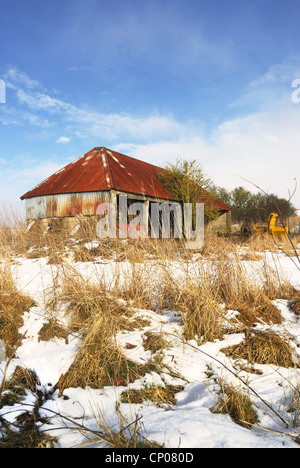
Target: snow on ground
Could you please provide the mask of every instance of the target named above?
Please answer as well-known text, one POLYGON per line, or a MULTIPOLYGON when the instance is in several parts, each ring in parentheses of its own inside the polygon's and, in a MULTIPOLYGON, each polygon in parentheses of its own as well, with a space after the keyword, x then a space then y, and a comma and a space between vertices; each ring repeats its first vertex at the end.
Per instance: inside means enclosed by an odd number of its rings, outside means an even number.
MULTIPOLYGON (((151 319, 151 325, 143 329, 119 334, 118 338, 129 358, 143 363, 149 359, 149 351, 144 351, 142 335, 147 330, 158 330, 167 334, 172 346, 165 350, 164 360, 180 377, 172 377, 166 373, 162 376, 154 373, 146 375, 129 386, 136 389, 163 383, 162 377, 170 384, 183 385, 185 390, 177 394, 177 404, 173 407, 158 407, 152 403, 130 404, 120 402, 120 396, 126 387, 106 387, 101 389, 81 388, 66 389, 61 397, 56 390, 40 411, 40 415, 54 416, 46 429, 51 429, 51 435, 58 436, 58 447, 69 448, 86 441, 84 434, 77 430, 71 431, 71 420, 82 423, 91 429, 97 429, 98 418, 104 417, 110 427, 118 429, 117 402, 124 418, 130 422, 140 417, 147 437, 169 448, 238 448, 242 447, 257 448, 298 448, 294 440, 300 428, 292 427, 292 414, 285 411, 290 404, 293 387, 299 386, 300 374, 299 370, 280 368, 268 365, 254 365, 262 374, 251 374, 244 371, 221 352, 221 348, 241 342, 244 334, 233 334, 225 336, 224 340, 197 346, 196 341, 183 342, 181 338, 181 327, 176 311, 169 311, 163 316, 152 311, 138 310, 138 313, 151 319), (210 411, 218 399, 216 378, 221 378, 239 387, 243 387, 241 380, 236 377, 236 373, 253 391, 250 395, 259 417, 259 427, 254 427, 250 430, 234 423, 228 415, 216 414, 210 411), (125 342, 135 344, 136 348, 126 349, 125 342), (288 422, 287 428, 278 415, 288 422), (58 413, 69 419, 62 420, 58 413)), ((60 338, 47 342, 39 341, 37 335, 46 319, 45 306, 47 295, 55 283, 57 266, 47 264, 46 258, 31 260, 17 257, 13 266, 13 273, 19 288, 30 295, 36 302, 36 306, 24 314, 24 324, 21 331, 24 335, 22 344, 10 365, 8 375, 12 374, 16 365, 35 370, 44 389, 51 389, 73 361, 78 343, 78 338, 70 337, 68 344, 60 338)), ((97 263, 79 263, 75 266, 88 277, 100 277, 112 281, 117 270, 124 268, 125 274, 128 265, 100 259, 97 263)), ((272 267, 279 266, 294 286, 300 290, 300 271, 290 258, 269 253, 264 257, 272 267)), ((300 345, 300 331, 299 320, 288 308, 286 300, 276 300, 277 304, 285 318, 284 326, 273 326, 281 329, 295 338, 295 343, 300 345)), ((35 398, 29 392, 25 401, 11 408, 3 407, 0 411, 0 416, 13 422, 16 412, 24 412, 24 403, 32 404, 35 398)), ((295 355, 300 356, 300 348, 295 347, 295 355)), ((0 371, 4 371, 5 362, 1 362, 0 371)))

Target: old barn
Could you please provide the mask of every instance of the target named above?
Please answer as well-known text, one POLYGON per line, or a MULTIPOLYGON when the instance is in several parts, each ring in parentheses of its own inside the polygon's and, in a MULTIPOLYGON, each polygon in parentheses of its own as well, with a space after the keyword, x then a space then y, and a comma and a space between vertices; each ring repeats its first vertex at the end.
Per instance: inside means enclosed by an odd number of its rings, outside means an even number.
MULTIPOLYGON (((20 200, 25 200, 26 206, 26 218, 29 223, 38 220, 45 229, 54 221, 64 229, 72 230, 83 219, 95 217, 98 204, 105 202, 112 203, 118 208, 118 196, 126 195, 129 203, 136 201, 145 203, 149 212, 150 204, 154 202, 174 203, 172 197, 156 175, 163 170, 156 166, 103 147, 96 147, 55 173, 22 196, 20 200)), ((230 231, 230 208, 217 198, 213 203, 219 211, 219 217, 209 224, 208 228, 212 231, 226 233, 230 231)))

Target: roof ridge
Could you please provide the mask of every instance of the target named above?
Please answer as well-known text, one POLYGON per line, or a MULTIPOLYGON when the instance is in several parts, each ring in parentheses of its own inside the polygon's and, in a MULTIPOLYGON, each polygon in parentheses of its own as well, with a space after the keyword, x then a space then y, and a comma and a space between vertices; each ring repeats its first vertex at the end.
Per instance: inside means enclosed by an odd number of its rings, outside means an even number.
POLYGON ((105 147, 101 146, 103 147, 95 147, 94 149, 98 150, 103 149, 107 152, 115 153, 129 159, 136 161, 140 163, 146 164, 155 168, 163 170, 163 168, 154 164, 148 162, 137 158, 133 157, 121 152, 105 147))
POLYGON ((107 190, 111 190, 111 178, 110 176, 111 172, 109 166, 108 160, 105 147, 101 147, 99 148, 94 148, 94 150, 98 150, 99 153, 101 158, 103 171, 104 177, 105 182, 107 190))
POLYGON ((113 150, 106 149, 108 148, 103 148, 104 151, 105 149, 105 153, 108 169, 110 174, 111 180, 112 181, 111 188, 116 189, 116 186, 114 178, 113 172, 110 161, 110 156, 109 152, 113 150))

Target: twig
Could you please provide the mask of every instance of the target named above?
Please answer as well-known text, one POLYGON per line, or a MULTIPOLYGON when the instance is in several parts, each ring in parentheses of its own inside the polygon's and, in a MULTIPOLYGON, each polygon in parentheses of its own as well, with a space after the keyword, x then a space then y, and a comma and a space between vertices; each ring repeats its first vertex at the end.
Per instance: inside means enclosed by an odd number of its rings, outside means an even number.
POLYGON ((16 350, 16 348, 14 348, 13 352, 12 352, 10 357, 7 360, 3 373, 3 377, 0 384, 0 401, 1 399, 4 388, 6 375, 7 375, 8 368, 12 360, 16 350))

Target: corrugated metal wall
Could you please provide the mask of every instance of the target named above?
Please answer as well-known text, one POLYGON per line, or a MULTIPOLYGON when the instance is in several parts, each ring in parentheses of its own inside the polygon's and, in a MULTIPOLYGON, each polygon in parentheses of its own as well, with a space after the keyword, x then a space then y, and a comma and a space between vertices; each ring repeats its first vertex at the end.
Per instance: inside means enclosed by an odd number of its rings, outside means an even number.
POLYGON ((78 215, 89 216, 96 215, 97 206, 101 203, 106 202, 110 202, 110 192, 86 192, 82 193, 63 194, 55 195, 48 195, 26 199, 26 220, 49 218, 73 217, 78 215))

